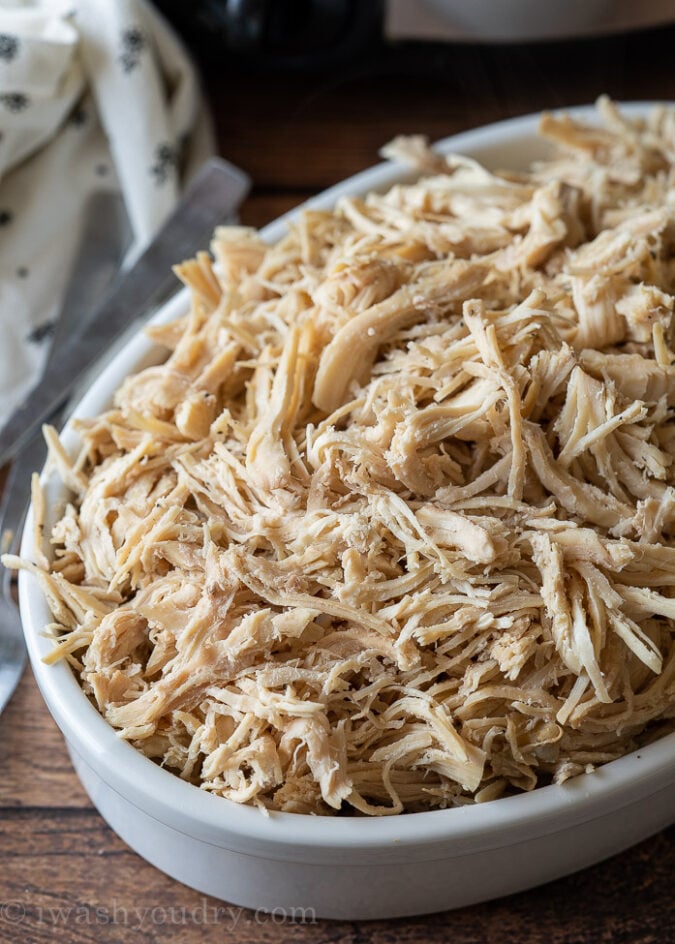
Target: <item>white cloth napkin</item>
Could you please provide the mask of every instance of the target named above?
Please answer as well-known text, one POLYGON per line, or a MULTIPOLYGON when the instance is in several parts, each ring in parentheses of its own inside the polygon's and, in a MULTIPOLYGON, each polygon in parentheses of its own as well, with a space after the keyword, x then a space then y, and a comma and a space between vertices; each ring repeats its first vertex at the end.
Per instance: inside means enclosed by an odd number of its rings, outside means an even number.
POLYGON ((133 255, 147 242, 170 211, 187 179, 213 151, 212 133, 195 74, 186 52, 165 22, 145 0, 0 0, 0 423, 39 377, 84 222, 84 208, 90 195, 101 190, 120 190, 133 231, 133 255))

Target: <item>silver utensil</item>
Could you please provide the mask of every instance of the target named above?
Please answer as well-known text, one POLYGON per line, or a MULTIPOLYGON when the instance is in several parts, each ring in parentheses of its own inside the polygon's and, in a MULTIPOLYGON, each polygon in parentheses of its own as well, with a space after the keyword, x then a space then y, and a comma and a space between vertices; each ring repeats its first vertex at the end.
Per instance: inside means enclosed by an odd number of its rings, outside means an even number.
POLYGON ((70 276, 52 338, 45 369, 61 355, 66 344, 95 313, 101 301, 109 291, 114 280, 118 276, 125 254, 131 243, 133 235, 123 198, 118 191, 102 191, 91 194, 84 207, 84 223, 73 269, 70 276))
POLYGON ((185 195, 152 242, 103 302, 87 325, 66 343, 62 351, 46 369, 41 380, 20 406, 16 409, 0 432, 0 466, 13 456, 60 403, 66 398, 83 374, 133 322, 147 314, 158 293, 175 281, 170 265, 191 255, 201 246, 207 243, 216 225, 227 221, 249 189, 250 181, 246 174, 221 159, 211 159, 197 174, 185 195))
MULTIPOLYGON (((84 212, 84 224, 74 266, 69 279, 45 367, 57 360, 69 337, 89 315, 114 278, 130 241, 131 233, 121 197, 115 193, 95 193, 87 202, 84 212)), ((0 503, 0 544, 3 552, 18 552, 22 528, 30 496, 32 472, 43 466, 47 450, 42 434, 38 429, 19 451, 10 469, 0 503)), ((18 611, 12 596, 12 571, 3 567, 0 576, 0 714, 11 697, 25 667, 26 655, 18 611)), ((52 423, 59 424, 61 410, 51 418, 52 423)))
POLYGON ((8 597, 10 576, 7 571, 0 590, 0 714, 14 692, 25 667, 26 657, 25 645, 17 610, 8 597))
MULTIPOLYGON (((46 449, 40 434, 33 436, 19 454, 10 471, 3 494, 3 501, 0 510, 0 535, 3 552, 11 553, 17 551, 31 488, 31 473, 44 464, 46 449)), ((3 566, 0 575, 0 714, 11 697, 23 672, 26 660, 26 652, 18 609, 12 598, 12 571, 3 566)))
MULTIPOLYGON (((44 465, 46 450, 40 427, 46 418, 58 427, 66 406, 56 409, 96 362, 98 355, 134 321, 149 312, 151 304, 163 300, 176 283, 170 275, 170 264, 189 255, 206 242, 217 223, 230 222, 251 184, 247 176, 223 160, 215 159, 205 165, 170 218, 132 268, 118 277, 106 299, 97 309, 96 302, 104 293, 118 266, 129 235, 126 220, 119 206, 109 205, 104 198, 89 204, 83 240, 64 300, 64 304, 41 381, 2 431, 10 443, 0 463, 15 455, 0 505, 0 539, 2 552, 17 552, 31 488, 31 473, 44 465), (18 416, 31 416, 15 437, 9 428, 17 429, 18 416), (117 226, 116 244, 104 232, 117 226)), ((11 696, 22 673, 26 657, 19 616, 11 591, 12 571, 4 567, 0 576, 0 714, 11 696)))

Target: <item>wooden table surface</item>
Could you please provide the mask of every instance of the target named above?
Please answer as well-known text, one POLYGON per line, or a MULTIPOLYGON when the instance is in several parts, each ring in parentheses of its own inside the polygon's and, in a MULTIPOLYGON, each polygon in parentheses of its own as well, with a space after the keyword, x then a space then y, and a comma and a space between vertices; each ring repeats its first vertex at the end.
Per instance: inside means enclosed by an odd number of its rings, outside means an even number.
MULTIPOLYGON (((169 879, 135 855, 109 829, 89 802, 72 770, 62 741, 28 671, 10 705, 0 719, 0 944, 167 942, 327 942, 401 944, 408 942, 531 944, 571 942, 666 944, 675 940, 675 827, 620 855, 578 874, 516 896, 454 912, 388 922, 280 922, 209 899, 169 879)), ((617 99, 675 99, 675 28, 627 37, 525 48, 448 47, 436 46, 376 50, 340 70, 315 75, 244 71, 213 60, 203 64, 222 154, 249 171, 257 186, 241 212, 244 222, 260 226, 308 196, 377 161, 377 150, 397 132, 420 132, 436 138, 511 115, 591 101, 605 90, 617 99)))

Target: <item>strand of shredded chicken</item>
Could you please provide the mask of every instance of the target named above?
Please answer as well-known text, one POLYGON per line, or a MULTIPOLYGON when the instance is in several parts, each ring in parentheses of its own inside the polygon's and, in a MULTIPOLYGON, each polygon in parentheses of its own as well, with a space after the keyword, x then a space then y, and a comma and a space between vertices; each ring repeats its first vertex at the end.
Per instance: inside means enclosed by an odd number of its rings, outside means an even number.
POLYGON ((218 229, 211 250, 176 268, 193 293, 189 314, 149 333, 170 352, 166 362, 127 379, 108 413, 78 424, 83 446, 73 460, 50 434, 51 455, 74 496, 51 532, 52 551, 34 562, 9 560, 36 573, 52 607, 56 657, 67 657, 102 715, 141 752, 204 789, 232 800, 297 813, 395 814, 487 800, 585 772, 671 730, 675 713, 675 368, 672 350, 675 277, 675 110, 657 109, 645 120, 626 120, 609 100, 600 100, 598 127, 546 114, 540 129, 557 147, 551 159, 524 173, 493 174, 469 159, 434 154, 421 139, 397 139, 386 153, 417 165, 421 178, 369 197, 341 199, 333 212, 307 211, 276 246, 244 228, 218 229))

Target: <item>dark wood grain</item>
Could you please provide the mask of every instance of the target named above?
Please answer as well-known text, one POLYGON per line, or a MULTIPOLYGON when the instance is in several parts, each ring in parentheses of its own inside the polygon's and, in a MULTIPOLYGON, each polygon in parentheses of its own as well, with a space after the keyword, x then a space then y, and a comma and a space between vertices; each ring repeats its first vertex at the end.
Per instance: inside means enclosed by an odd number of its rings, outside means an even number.
POLYGON ((0 718, 0 743, 4 745, 0 781, 0 817, 4 817, 7 811, 18 808, 44 810, 53 808, 61 810, 71 808, 82 809, 91 805, 74 773, 60 733, 45 706, 29 668, 25 673, 14 696, 0 718))
MULTIPOLYGON (((179 940, 183 944, 206 941, 289 942, 352 944, 380 944, 516 942, 520 944, 562 944, 574 941, 662 944, 672 941, 672 882, 675 871, 675 827, 596 867, 535 890, 470 908, 425 917, 373 922, 330 922, 314 920, 309 912, 301 920, 276 923, 270 915, 230 906, 177 884, 137 857, 109 830, 94 810, 83 804, 82 808, 4 809, 0 824, 0 860, 6 865, 0 876, 0 901, 5 903, 4 924, 0 905, 0 941, 64 941, 73 944, 94 941, 149 941, 179 940)), ((49 749, 64 756, 65 750, 55 735, 49 749)), ((27 684, 19 694, 18 703, 34 698, 27 684)))
MULTIPOLYGON (((62 738, 47 711, 30 673, 26 673, 0 724, 0 944, 93 944, 228 942, 283 944, 665 944, 675 941, 675 829, 671 829, 606 862, 549 885, 494 902, 439 915, 386 922, 273 922, 272 918, 215 901, 174 882, 137 857, 108 828, 91 805, 72 770, 62 738)), ((675 98, 675 70, 672 64, 675 28, 628 37, 530 47, 400 47, 378 50, 334 74, 289 74, 234 71, 212 61, 204 71, 222 153, 252 174, 256 185, 241 214, 243 223, 260 227, 317 191, 376 162, 378 149, 398 132, 420 132, 435 138, 515 114, 591 101, 604 90, 620 99, 675 98)))

